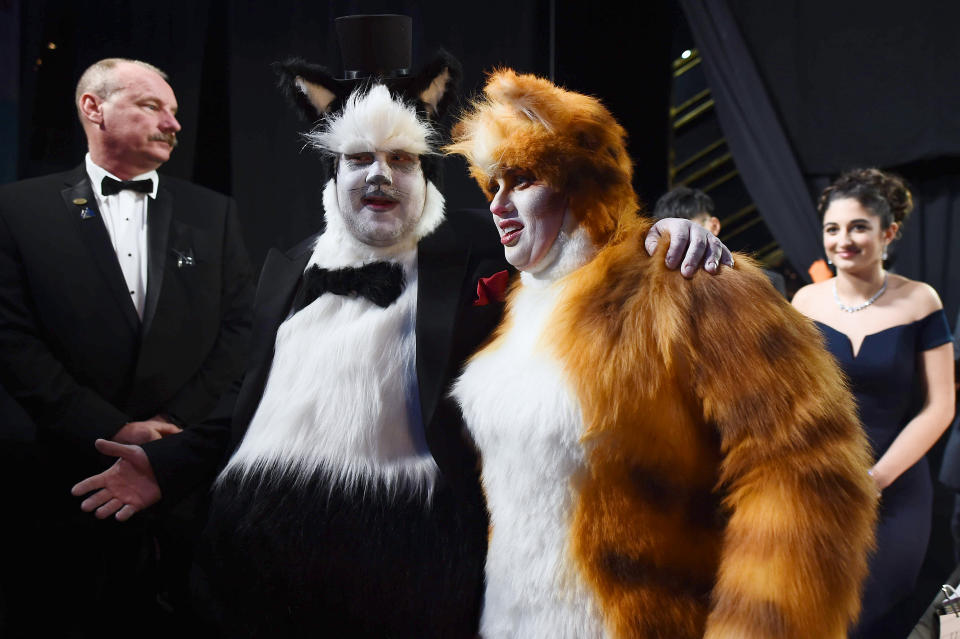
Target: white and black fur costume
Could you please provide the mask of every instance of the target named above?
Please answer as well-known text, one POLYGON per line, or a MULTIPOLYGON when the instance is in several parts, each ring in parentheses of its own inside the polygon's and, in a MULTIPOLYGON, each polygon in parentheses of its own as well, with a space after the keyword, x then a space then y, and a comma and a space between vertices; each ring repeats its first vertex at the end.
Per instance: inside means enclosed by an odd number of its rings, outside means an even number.
MULTIPOLYGON (((309 244, 307 265, 332 269, 382 260, 400 263, 407 281, 399 299, 384 309, 362 297, 324 294, 298 312, 289 315, 276 330, 272 360, 258 404, 241 441, 215 483, 206 537, 211 554, 211 589, 224 634, 231 636, 272 637, 466 637, 475 633, 487 527, 472 449, 463 441, 459 416, 443 398, 425 421, 418 369, 427 354, 416 352, 435 339, 420 330, 422 241, 444 224, 443 198, 435 184, 440 159, 432 157, 434 132, 426 117, 447 96, 431 78, 410 78, 402 89, 372 82, 347 98, 308 80, 323 73, 298 63, 287 74, 316 109, 327 112, 319 129, 307 136, 310 143, 329 155, 378 150, 403 150, 419 154, 428 183, 423 214, 412 236, 391 247, 373 247, 355 240, 344 224, 338 207, 335 178, 323 190, 327 229, 309 244), (410 99, 411 86, 422 101, 410 99)), ((451 375, 497 320, 496 308, 460 347, 454 348, 444 374, 451 375)), ((465 300, 475 276, 470 274, 448 295, 465 300)), ((257 298, 264 297, 270 266, 268 257, 257 298)), ((432 78, 450 78, 452 68, 444 65, 432 78)), ((469 309, 456 311, 457 322, 470 322, 469 309)))
MULTIPOLYGON (((308 477, 319 470, 332 490, 363 491, 369 483, 379 483, 401 493, 431 493, 437 467, 426 449, 416 392, 414 326, 417 296, 416 243, 443 222, 443 197, 432 183, 428 183, 423 213, 412 237, 388 247, 369 246, 355 239, 344 224, 338 205, 335 179, 326 184, 323 198, 328 226, 316 242, 308 265, 331 269, 360 266, 375 261, 392 261, 402 265, 406 284, 398 300, 384 309, 363 297, 325 294, 285 321, 277 333, 273 362, 264 393, 244 439, 220 476, 252 477, 279 466, 284 473, 308 477)), ((346 154, 379 149, 403 149, 421 155, 429 151, 427 131, 411 108, 394 101, 385 85, 376 85, 351 97, 341 113, 331 117, 323 132, 309 136, 329 149, 346 154)))

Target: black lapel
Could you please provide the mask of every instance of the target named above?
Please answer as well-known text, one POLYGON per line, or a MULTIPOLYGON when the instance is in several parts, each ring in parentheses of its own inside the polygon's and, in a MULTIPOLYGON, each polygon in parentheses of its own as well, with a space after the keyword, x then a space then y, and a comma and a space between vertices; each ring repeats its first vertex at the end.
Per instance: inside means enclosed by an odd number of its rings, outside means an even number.
POLYGON ((239 444, 262 396, 268 374, 272 365, 277 331, 281 323, 286 319, 303 272, 311 255, 310 249, 298 254, 292 258, 272 248, 267 256, 259 279, 254 308, 250 358, 241 390, 236 403, 233 420, 231 451, 239 444))
POLYGON ((173 198, 169 190, 159 186, 156 199, 150 199, 148 206, 147 220, 148 230, 148 272, 146 292, 144 304, 142 326, 142 334, 147 335, 155 315, 162 285, 173 207, 173 198))
POLYGON ((450 224, 442 224, 435 232, 420 242, 418 253, 418 290, 416 328, 417 372, 422 415, 425 425, 429 428, 438 401, 445 386, 456 317, 460 302, 460 289, 470 256, 469 247, 459 239, 450 224))
POLYGON ((140 321, 126 285, 124 277, 107 231, 101 217, 86 171, 82 167, 76 175, 77 181, 61 191, 67 214, 73 218, 78 233, 89 252, 91 257, 128 322, 135 333, 140 330, 140 321), (83 217, 82 213, 85 208, 92 212, 92 216, 83 217), (74 203, 84 201, 80 204, 74 203))

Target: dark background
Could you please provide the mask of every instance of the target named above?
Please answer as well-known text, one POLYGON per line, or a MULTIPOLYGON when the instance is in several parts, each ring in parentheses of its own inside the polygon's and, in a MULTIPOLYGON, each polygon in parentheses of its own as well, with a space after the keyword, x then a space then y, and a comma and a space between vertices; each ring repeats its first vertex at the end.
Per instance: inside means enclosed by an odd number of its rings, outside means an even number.
MULTIPOLYGON (((246 3, 211 0, 142 3, 45 0, 18 3, 4 0, 6 17, 19 25, 19 56, 4 57, 5 76, 19 98, 18 118, 3 127, 18 155, 0 181, 10 181, 76 166, 86 149, 73 104, 73 89, 81 71, 100 58, 114 56, 144 59, 167 71, 179 101, 180 145, 162 170, 232 195, 238 200, 244 232, 254 261, 259 264, 270 246, 289 247, 322 225, 320 169, 316 157, 303 150, 299 133, 307 128, 278 94, 270 62, 296 55, 341 71, 333 18, 353 13, 401 12, 414 18, 414 65, 424 64, 440 46, 450 51, 463 63, 465 97, 481 87, 484 72, 502 65, 555 78, 571 88, 599 95, 631 133, 631 150, 638 165, 636 186, 646 199, 656 199, 666 188, 667 106, 670 82, 671 3, 664 1, 644 3, 614 13, 586 3, 496 0, 468 9, 447 2, 302 2, 298 0, 246 3), (609 56, 614 41, 617 56, 609 56)), ((486 206, 480 191, 468 179, 461 160, 449 159, 445 172, 445 192, 450 208, 486 206)))
POLYGON ((866 164, 887 168, 960 153, 960 75, 960 39, 956 38, 960 19, 960 3, 925 0, 906 2, 886 0, 779 0, 762 5, 756 0, 728 0, 793 146, 804 174, 828 175, 866 164))
MULTIPOLYGON (((558 0, 490 0, 480 5, 402 1, 303 2, 296 0, 250 3, 225 0, 159 0, 149 3, 100 0, 0 0, 0 183, 66 169, 78 164, 86 146, 73 107, 73 88, 81 71, 99 58, 117 56, 145 59, 168 72, 180 104, 181 144, 162 170, 232 195, 238 200, 246 241, 256 265, 270 247, 289 247, 322 225, 320 171, 315 156, 304 150, 298 134, 307 127, 277 93, 270 63, 294 55, 341 69, 332 18, 353 13, 398 12, 414 17, 414 65, 424 64, 439 46, 449 50, 464 64, 464 98, 480 88, 484 72, 501 65, 549 76, 569 88, 599 96, 629 132, 638 193, 650 206, 667 188, 671 62, 683 49, 696 47, 677 0, 647 0, 612 9, 610 5, 558 0)), ((960 179, 960 82, 957 74, 960 45, 952 30, 960 23, 960 3, 916 0, 908 5, 892 0, 785 0, 772 3, 755 0, 727 0, 813 196, 839 171, 869 165, 901 171, 911 182, 918 197, 918 212, 907 226, 898 252, 898 272, 931 283, 940 293, 952 322, 960 308, 960 266, 952 257, 952 247, 960 243, 960 179)), ((459 159, 448 159, 445 175, 449 209, 486 206, 459 159)), ((794 264, 802 275, 809 264, 794 264)))
MULTIPOLYGON (((181 144, 163 170, 236 197, 247 243, 256 265, 271 246, 289 247, 322 226, 320 168, 317 158, 304 150, 299 135, 306 127, 278 95, 269 63, 294 55, 340 70, 332 18, 353 13, 396 12, 414 18, 414 62, 421 65, 441 45, 463 62, 465 97, 479 88, 485 71, 500 65, 548 76, 572 89, 600 96, 629 133, 638 193, 650 205, 667 187, 671 62, 683 49, 696 47, 676 0, 652 0, 614 5, 555 0, 488 0, 483 3, 272 0, 269 4, 215 0, 157 0, 146 2, 75 0, 0 0, 0 183, 71 168, 79 163, 86 148, 73 104, 73 89, 82 70, 100 58, 118 56, 147 60, 168 72, 180 104, 181 144)), ((728 0, 812 196, 842 169, 870 165, 901 171, 911 182, 919 205, 898 248, 897 271, 934 284, 943 299, 952 324, 960 307, 960 266, 954 253, 960 244, 960 59, 960 3, 937 0, 728 0)), ((918 603, 934 594, 937 582, 952 568, 945 517, 947 495, 942 495, 926 580, 917 595, 918 603)), ((448 159, 445 174, 448 209, 486 206, 459 160, 448 159)))

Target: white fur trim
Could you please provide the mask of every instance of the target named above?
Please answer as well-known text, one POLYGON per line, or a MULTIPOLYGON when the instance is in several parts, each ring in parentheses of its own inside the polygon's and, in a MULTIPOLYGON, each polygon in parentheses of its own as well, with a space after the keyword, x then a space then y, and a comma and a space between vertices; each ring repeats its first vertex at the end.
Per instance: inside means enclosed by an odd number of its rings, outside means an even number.
POLYGON ((432 182, 428 181, 426 191, 424 210, 418 223, 414 230, 414 234, 418 241, 429 235, 444 221, 445 213, 445 201, 444 197, 432 182))
POLYGON ((561 282, 549 287, 522 287, 511 299, 512 315, 517 318, 504 338, 476 355, 469 363, 452 390, 481 453, 483 483, 492 525, 486 564, 486 591, 480 633, 485 639, 514 638, 592 638, 604 635, 603 619, 596 599, 571 555, 571 525, 578 495, 573 481, 585 468, 585 452, 581 443, 584 427, 580 407, 564 372, 540 341, 563 286, 561 282))
POLYGON ((327 117, 318 129, 304 135, 311 145, 321 150, 336 154, 348 154, 379 150, 384 151, 404 151, 417 155, 433 153, 434 130, 428 122, 418 117, 415 108, 393 98, 385 85, 375 84, 365 93, 358 89, 348 99, 342 110, 327 117))
POLYGON ((416 250, 399 257, 408 282, 396 303, 384 309, 363 298, 326 294, 286 320, 278 330, 272 367, 259 405, 241 444, 221 475, 238 472, 246 478, 256 475, 280 473, 308 479, 318 470, 329 478, 332 489, 360 490, 371 482, 383 482, 389 489, 422 491, 429 496, 438 469, 426 446, 417 393, 415 323, 417 295, 416 250))
POLYGON ((372 261, 394 258, 415 249, 418 241, 432 232, 444 221, 444 197, 431 182, 427 182, 424 207, 422 214, 411 235, 390 246, 385 247, 368 245, 355 238, 349 231, 344 221, 339 207, 335 180, 331 179, 324 188, 323 201, 325 211, 326 229, 316 242, 310 264, 316 264, 328 268, 362 264, 372 261))

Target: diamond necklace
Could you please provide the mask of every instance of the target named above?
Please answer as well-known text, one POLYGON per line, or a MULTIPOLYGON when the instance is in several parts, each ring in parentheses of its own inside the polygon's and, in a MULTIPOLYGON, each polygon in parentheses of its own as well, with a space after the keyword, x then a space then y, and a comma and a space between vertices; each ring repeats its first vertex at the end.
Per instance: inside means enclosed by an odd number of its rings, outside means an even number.
POLYGON ((848 313, 853 313, 861 310, 873 304, 887 289, 887 274, 885 271, 883 283, 879 290, 871 297, 867 300, 859 304, 853 306, 849 306, 842 303, 838 295, 837 289, 836 278, 833 279, 832 286, 833 296, 836 303, 841 310, 848 313))

